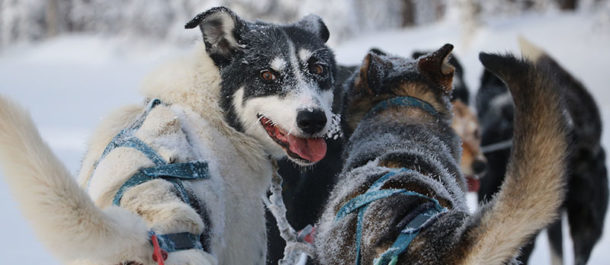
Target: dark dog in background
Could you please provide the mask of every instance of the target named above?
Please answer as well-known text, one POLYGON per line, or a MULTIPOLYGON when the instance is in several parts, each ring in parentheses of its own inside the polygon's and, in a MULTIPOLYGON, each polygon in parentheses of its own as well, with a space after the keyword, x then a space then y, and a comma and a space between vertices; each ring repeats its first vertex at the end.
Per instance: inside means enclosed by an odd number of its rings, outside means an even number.
POLYGON ((472 215, 468 213, 465 201, 466 184, 459 170, 460 146, 459 138, 451 128, 451 111, 450 96, 453 68, 446 62, 453 46, 445 45, 440 50, 415 60, 385 55, 374 51, 367 55, 358 74, 348 84, 344 101, 344 118, 348 140, 344 152, 346 162, 319 223, 315 244, 318 261, 322 264, 428 264, 516 264, 513 258, 529 237, 554 219, 563 197, 564 173, 563 163, 567 146, 560 98, 552 74, 544 64, 533 65, 508 56, 481 54, 481 60, 485 66, 499 74, 509 83, 516 102, 515 147, 520 153, 511 158, 508 177, 499 196, 472 215))
POLYGON ((480 185, 480 179, 487 169, 487 161, 481 149, 481 143, 480 126, 478 122, 478 119, 474 111, 460 100, 452 100, 453 113, 452 128, 460 137, 462 141, 462 154, 460 162, 460 165, 462 172, 466 179, 468 184, 468 190, 471 192, 478 192, 480 185))
MULTIPOLYGON (((570 142, 569 149, 567 195, 561 211, 566 213, 574 246, 575 264, 580 265, 586 264, 594 246, 601 236, 608 202, 608 183, 605 162, 605 153, 600 143, 602 124, 598 108, 594 100, 583 85, 572 76, 553 59, 538 48, 522 41, 523 50, 536 62, 549 65, 555 74, 557 80, 563 84, 561 93, 565 94, 566 106, 564 113, 568 117, 570 142)), ((476 105, 482 128, 482 142, 489 165, 489 170, 482 179, 479 194, 479 200, 491 199, 500 188, 504 178, 511 151, 511 140, 513 136, 513 124, 514 107, 511 96, 503 82, 489 71, 485 71, 481 80, 481 86, 476 97, 476 105)), ((547 228, 551 249, 553 264, 563 264, 561 219, 547 228)), ((534 246, 534 237, 523 251, 519 259, 526 265, 534 246)))

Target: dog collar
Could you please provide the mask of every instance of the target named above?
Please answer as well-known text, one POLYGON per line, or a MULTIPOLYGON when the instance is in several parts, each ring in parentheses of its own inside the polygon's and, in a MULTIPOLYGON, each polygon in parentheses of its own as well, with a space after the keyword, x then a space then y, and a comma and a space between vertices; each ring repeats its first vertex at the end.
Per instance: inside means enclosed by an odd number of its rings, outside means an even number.
POLYGON ((438 111, 430 104, 420 99, 414 97, 406 96, 400 97, 395 97, 382 101, 376 105, 370 110, 368 115, 371 113, 376 113, 387 109, 391 107, 401 106, 408 107, 415 107, 423 110, 434 116, 439 116, 438 111))
POLYGON ((361 250, 362 226, 364 214, 370 204, 377 200, 386 198, 398 194, 423 198, 431 202, 433 206, 423 210, 416 216, 403 228, 391 247, 374 260, 374 265, 393 265, 397 263, 398 256, 406 251, 411 242, 418 234, 423 227, 440 214, 447 211, 436 199, 419 193, 402 189, 381 189, 384 183, 394 175, 411 171, 410 169, 403 168, 391 171, 387 173, 374 182, 365 193, 355 197, 342 206, 338 212, 335 221, 338 221, 353 212, 357 211, 356 244, 356 265, 361 265, 361 250))

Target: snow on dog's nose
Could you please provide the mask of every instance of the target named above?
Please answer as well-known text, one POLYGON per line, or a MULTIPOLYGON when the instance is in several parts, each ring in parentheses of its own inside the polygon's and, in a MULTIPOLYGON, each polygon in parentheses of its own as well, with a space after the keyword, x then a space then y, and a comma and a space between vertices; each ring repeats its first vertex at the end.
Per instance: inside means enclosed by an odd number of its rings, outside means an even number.
POLYGON ((298 126, 304 133, 311 134, 315 134, 321 132, 325 128, 327 121, 326 115, 323 110, 317 109, 306 110, 302 110, 298 112, 296 120, 298 126))

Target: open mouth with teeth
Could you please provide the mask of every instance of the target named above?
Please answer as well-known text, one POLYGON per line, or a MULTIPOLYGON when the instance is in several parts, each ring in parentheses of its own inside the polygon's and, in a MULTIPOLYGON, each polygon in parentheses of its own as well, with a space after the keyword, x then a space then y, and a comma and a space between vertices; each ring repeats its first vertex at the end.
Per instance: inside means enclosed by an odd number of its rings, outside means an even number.
POLYGON ((281 128, 268 118, 259 114, 259 119, 261 124, 271 138, 279 145, 283 148, 289 157, 296 161, 308 164, 317 162, 323 159, 326 153, 327 149, 326 141, 322 138, 313 138, 301 137, 290 134, 285 130, 281 128))

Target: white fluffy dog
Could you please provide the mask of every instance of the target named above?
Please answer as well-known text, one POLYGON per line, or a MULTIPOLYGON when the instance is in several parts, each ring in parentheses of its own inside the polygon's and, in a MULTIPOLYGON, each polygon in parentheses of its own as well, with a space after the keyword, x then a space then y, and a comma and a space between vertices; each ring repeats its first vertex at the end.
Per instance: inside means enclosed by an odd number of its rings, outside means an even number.
POLYGON ((332 99, 324 100, 333 84, 334 58, 324 43, 328 38, 328 32, 319 18, 310 16, 295 24, 285 25, 245 22, 226 8, 214 8, 197 16, 187 27, 200 26, 204 37, 205 49, 201 47, 194 56, 170 64, 152 75, 145 83, 142 90, 149 107, 137 106, 124 107, 107 117, 93 136, 83 162, 78 184, 41 138, 27 113, 9 100, 0 96, 0 162, 12 191, 41 241, 64 262, 78 264, 121 264, 127 262, 155 264, 166 257, 165 264, 265 264, 266 240, 264 208, 261 198, 269 186, 272 173, 271 160, 288 155, 297 163, 308 164, 318 161, 325 155, 326 145, 321 137, 328 129, 326 122, 332 99), (277 113, 265 111, 265 99, 276 104, 291 102, 277 113), (264 54, 251 54, 256 48, 268 51, 264 54), (282 117, 293 117, 299 120, 286 122, 282 117), (251 112, 239 111, 245 105, 251 112), (301 38, 307 41, 306 45, 298 42, 301 38), (255 104, 248 104, 247 100, 257 100, 255 104), (286 54, 285 45, 292 48, 286 54), (160 250, 168 252, 158 256, 160 250))

